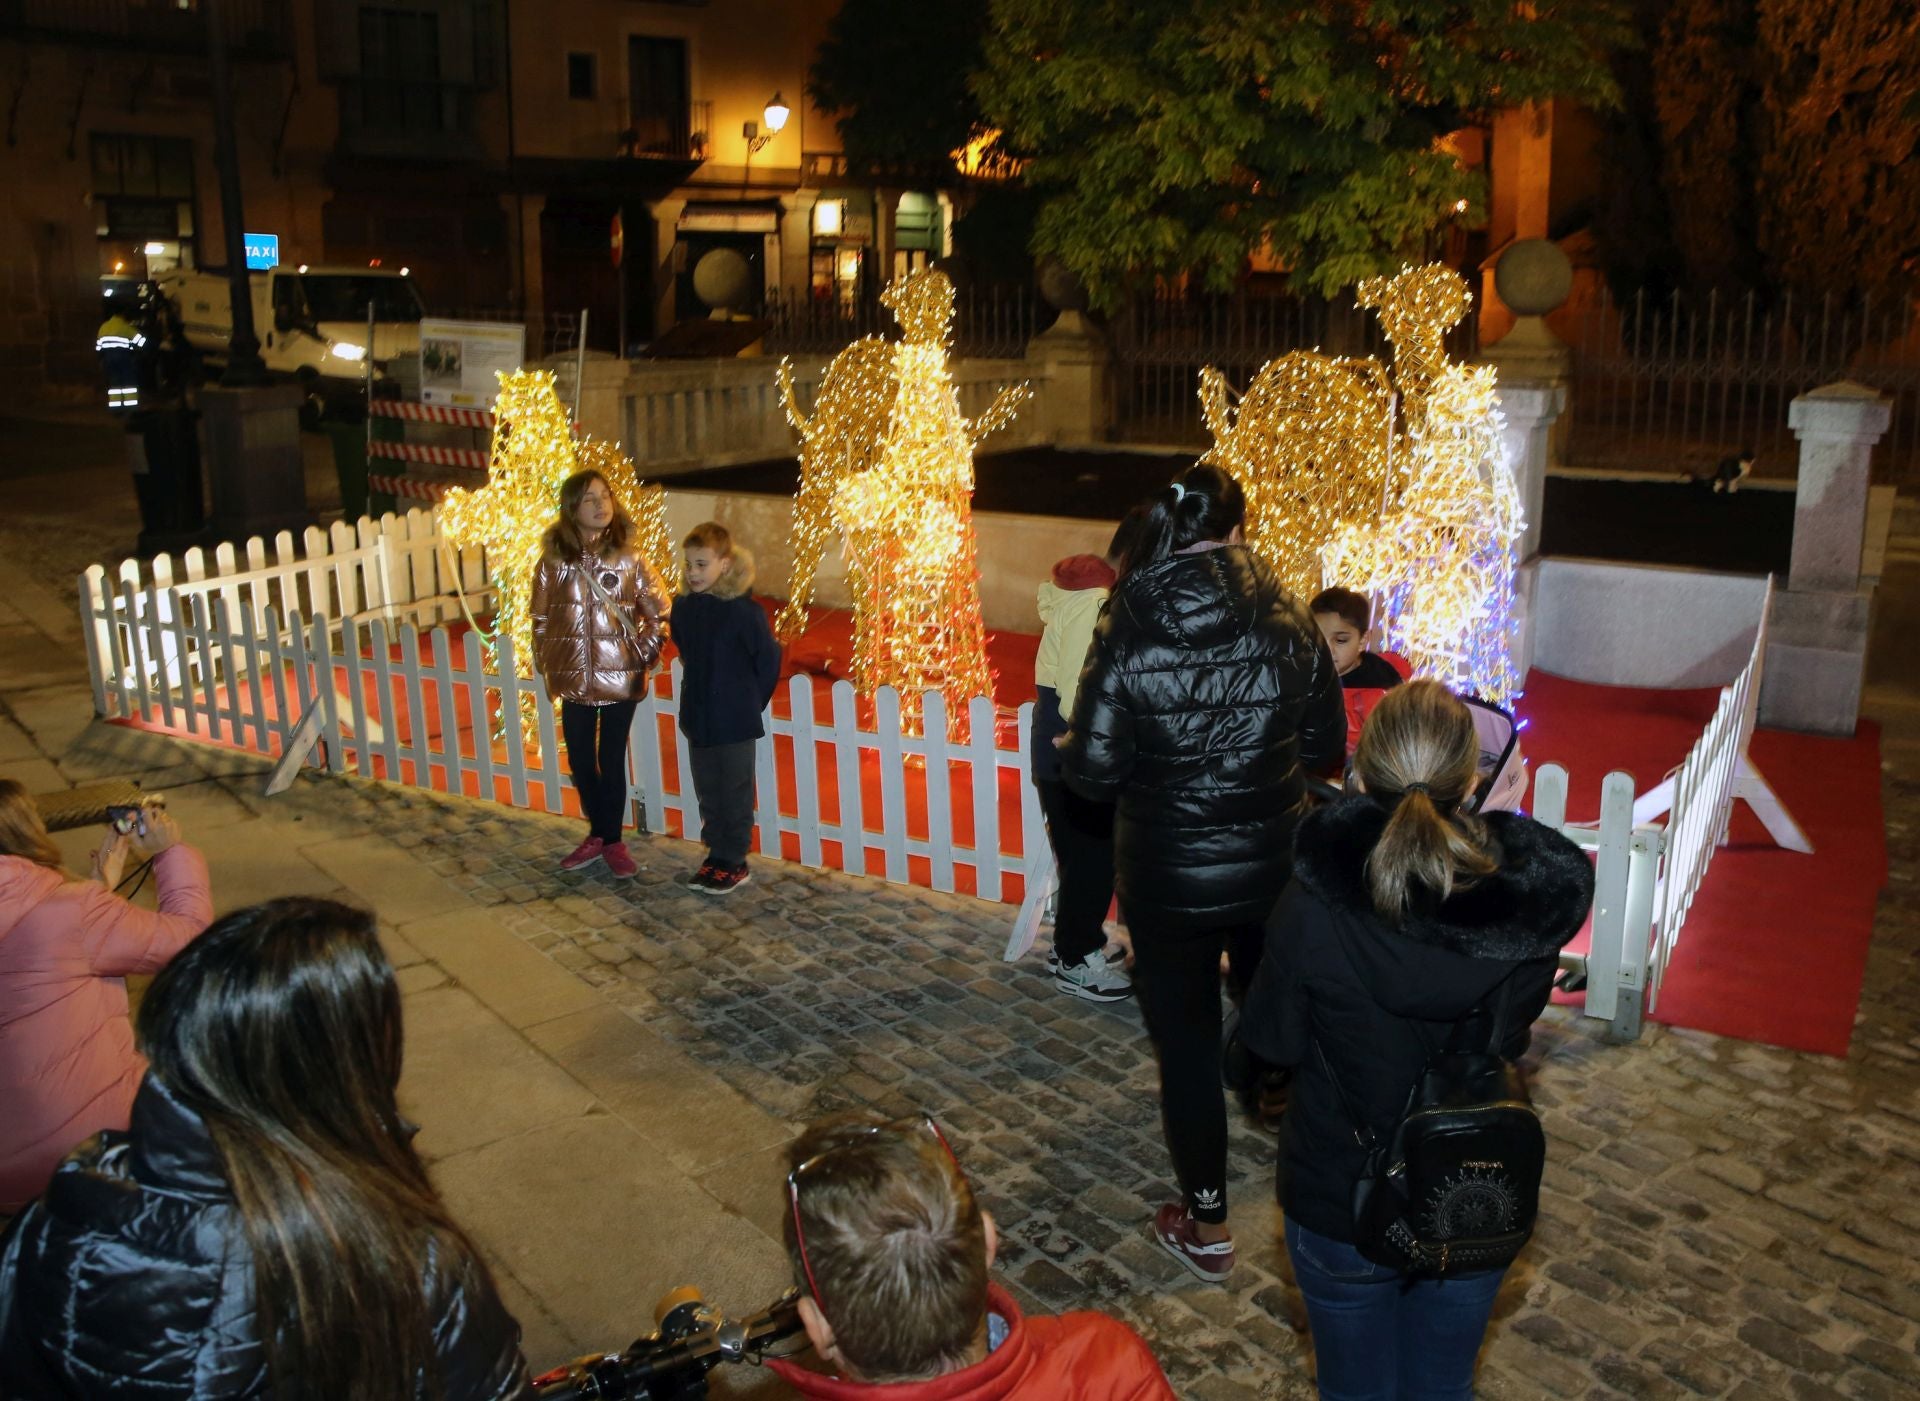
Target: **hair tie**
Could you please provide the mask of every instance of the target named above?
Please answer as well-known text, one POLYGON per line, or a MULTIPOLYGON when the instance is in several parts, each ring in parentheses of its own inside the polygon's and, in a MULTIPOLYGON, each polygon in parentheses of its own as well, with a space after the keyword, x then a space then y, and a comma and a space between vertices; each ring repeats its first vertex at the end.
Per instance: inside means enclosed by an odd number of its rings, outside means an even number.
POLYGON ((1184 499, 1187 493, 1187 488, 1181 483, 1176 481, 1170 484, 1172 490, 1175 494, 1175 502, 1176 506, 1184 499))
POLYGON ((1423 794, 1431 800, 1432 794, 1429 785, 1423 782, 1416 782, 1403 785, 1403 796, 1416 792, 1423 794))

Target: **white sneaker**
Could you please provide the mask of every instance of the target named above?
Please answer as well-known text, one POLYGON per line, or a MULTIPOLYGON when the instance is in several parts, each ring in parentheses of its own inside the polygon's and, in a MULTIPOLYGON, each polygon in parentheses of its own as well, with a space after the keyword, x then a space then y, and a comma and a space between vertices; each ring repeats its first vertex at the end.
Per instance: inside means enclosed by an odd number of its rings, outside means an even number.
POLYGON ((1102 950, 1090 955, 1077 966, 1057 966, 1052 977, 1056 988, 1070 995, 1091 1001, 1104 1003, 1122 1000, 1132 995, 1133 987, 1125 972, 1123 962, 1102 950))

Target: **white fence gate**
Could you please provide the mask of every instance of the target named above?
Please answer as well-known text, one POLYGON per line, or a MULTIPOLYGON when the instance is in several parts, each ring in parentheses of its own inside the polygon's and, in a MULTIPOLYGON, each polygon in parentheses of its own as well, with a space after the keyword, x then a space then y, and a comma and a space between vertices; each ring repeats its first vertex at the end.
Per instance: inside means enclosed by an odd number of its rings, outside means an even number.
POLYGON ((1717 847, 1726 844, 1735 800, 1748 802, 1776 845, 1791 851, 1810 854, 1813 845, 1751 761, 1749 749, 1756 723, 1768 641, 1773 585, 1769 579, 1755 638, 1747 661, 1733 683, 1723 689, 1713 717, 1680 766, 1634 804, 1633 818, 1639 824, 1667 814, 1666 834, 1669 854, 1654 906, 1649 1008, 1656 1006, 1664 974, 1717 847))

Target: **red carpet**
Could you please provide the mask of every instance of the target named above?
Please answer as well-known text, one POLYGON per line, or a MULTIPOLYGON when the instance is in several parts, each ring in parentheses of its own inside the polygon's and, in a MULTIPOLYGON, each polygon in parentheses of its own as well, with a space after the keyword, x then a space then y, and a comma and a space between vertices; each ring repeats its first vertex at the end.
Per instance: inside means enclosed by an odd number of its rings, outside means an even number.
MULTIPOLYGON (((1751 757, 1816 846, 1811 856, 1774 848, 1744 805, 1736 805, 1730 841, 1714 858, 1666 973, 1655 1019, 1669 1024, 1835 1056, 1846 1055, 1860 993, 1876 903, 1887 873, 1877 727, 1864 720, 1854 738, 1843 740, 1764 730, 1755 734, 1751 757)), ((1570 771, 1569 819, 1585 822, 1597 817, 1600 780, 1611 770, 1625 769, 1644 793, 1682 760, 1714 709, 1718 690, 1654 691, 1577 683, 1534 671, 1519 711, 1531 722, 1523 739, 1530 763, 1559 762, 1570 771)))

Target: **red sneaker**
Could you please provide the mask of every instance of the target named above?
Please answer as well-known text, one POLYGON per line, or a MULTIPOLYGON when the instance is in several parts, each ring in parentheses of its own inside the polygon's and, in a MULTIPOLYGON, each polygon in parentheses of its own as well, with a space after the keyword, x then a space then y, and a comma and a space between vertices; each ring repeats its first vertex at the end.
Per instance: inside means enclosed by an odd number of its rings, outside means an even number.
POLYGON ((1197 1279, 1212 1283, 1223 1283, 1234 1267, 1235 1249, 1231 1238, 1217 1243, 1203 1243, 1195 1232, 1195 1223, 1183 1205, 1169 1203, 1160 1208, 1154 1221, 1154 1235, 1157 1242, 1197 1279))
POLYGON ((700 882, 694 887, 701 893, 713 896, 725 896, 751 881, 751 876, 748 867, 743 863, 733 867, 715 866, 703 873, 703 878, 695 878, 700 882))
POLYGON ((624 879, 631 878, 637 874, 639 868, 629 853, 623 841, 604 845, 601 855, 610 873, 617 878, 624 879))
POLYGON ((585 867, 602 858, 605 848, 603 840, 597 837, 590 836, 559 862, 559 868, 564 871, 574 871, 585 867))

